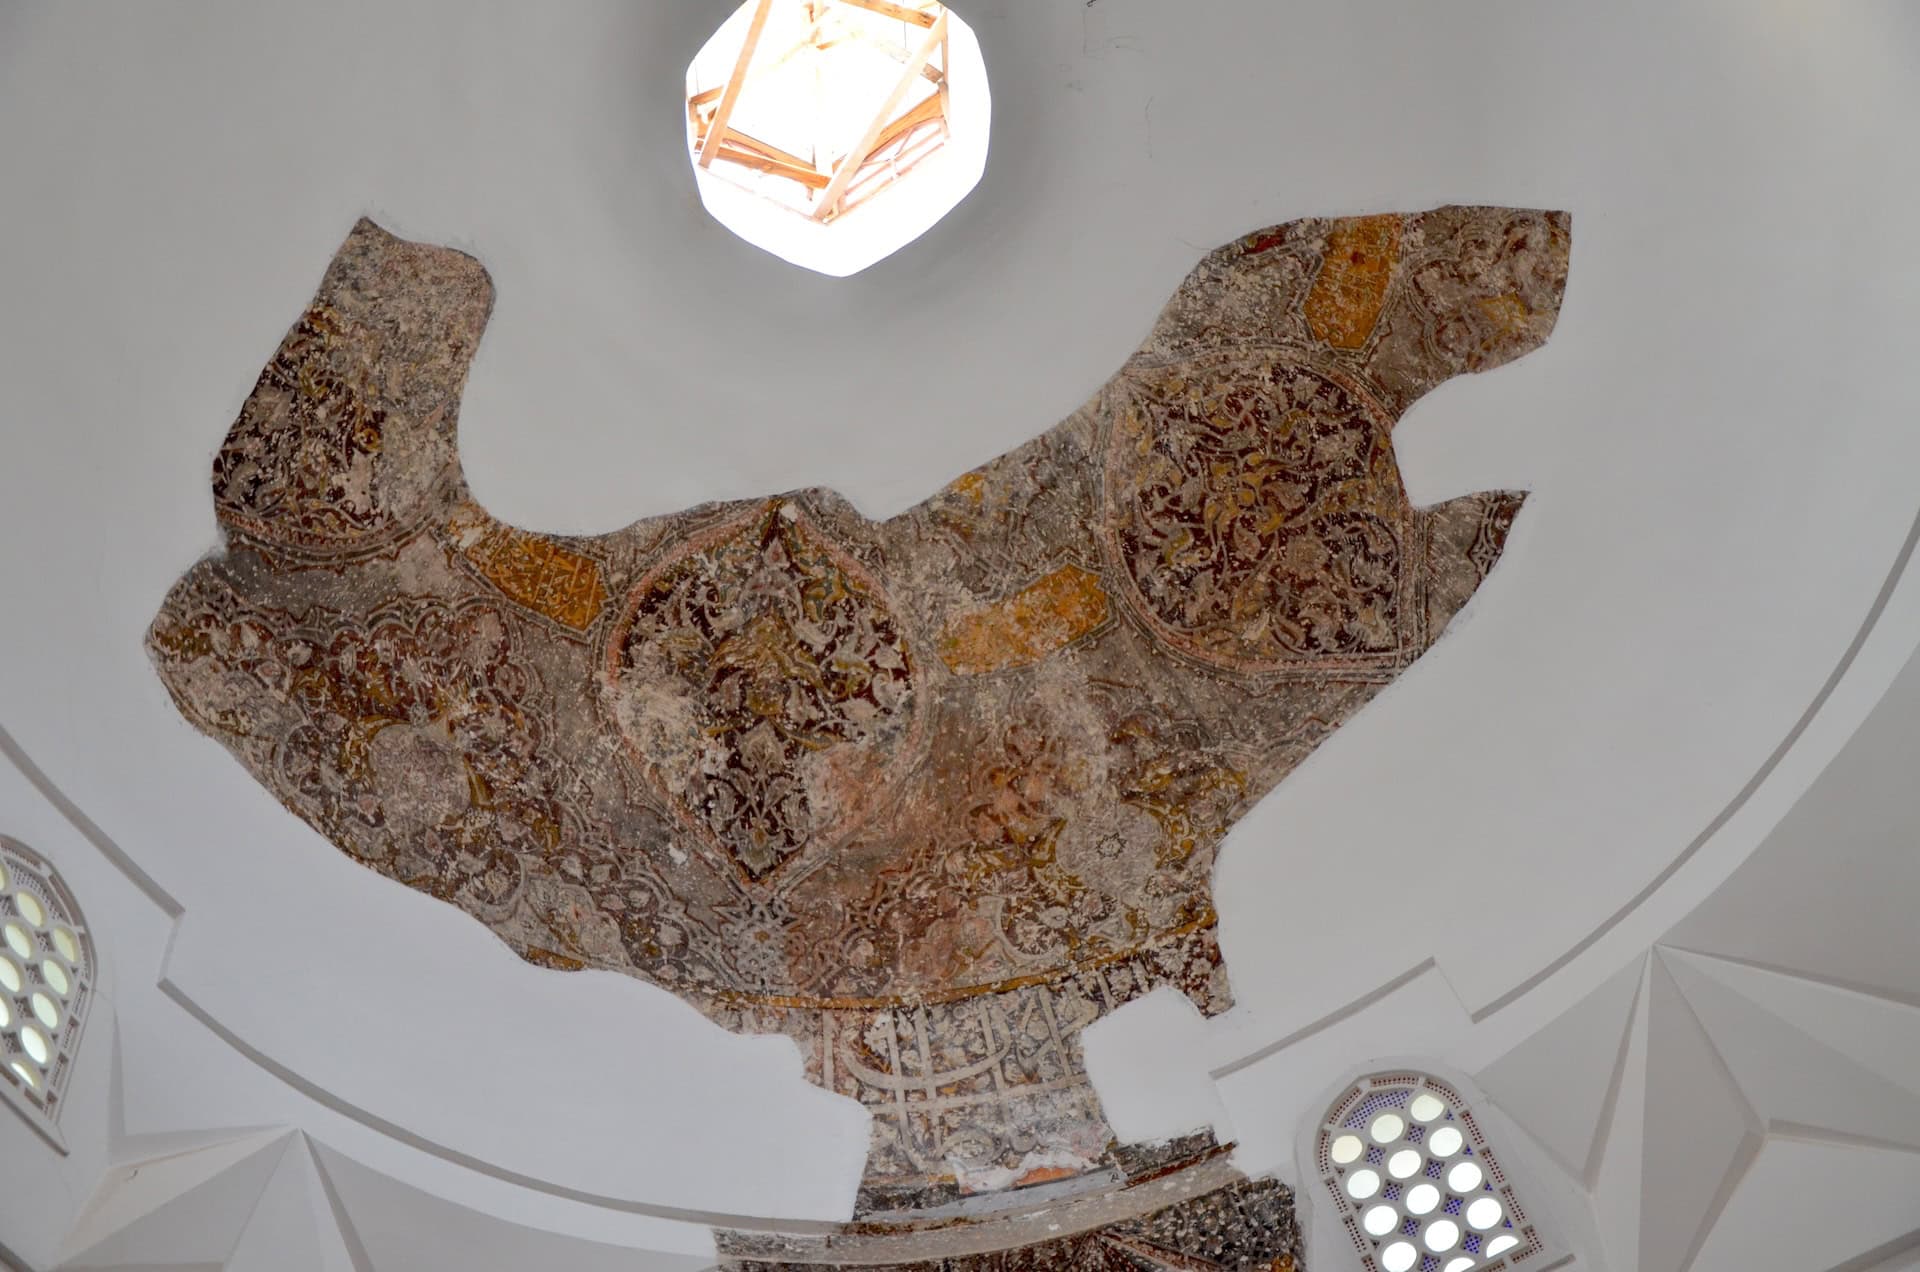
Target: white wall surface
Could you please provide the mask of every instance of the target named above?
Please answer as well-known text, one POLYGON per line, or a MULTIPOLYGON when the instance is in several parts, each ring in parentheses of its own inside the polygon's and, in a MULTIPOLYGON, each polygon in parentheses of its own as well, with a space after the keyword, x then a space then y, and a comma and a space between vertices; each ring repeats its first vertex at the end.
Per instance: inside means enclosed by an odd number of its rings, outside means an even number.
MULTIPOLYGON (((1920 8, 1905 3, 1337 4, 1043 0, 961 2, 993 76, 994 144, 982 185, 930 234, 858 277, 831 281, 770 259, 704 216, 682 155, 681 71, 729 3, 0 5, 0 640, 0 725, 184 909, 162 996, 118 1002, 180 1084, 128 1100, 131 1123, 328 1125, 329 1144, 412 1185, 465 1203, 507 1189, 532 1223, 695 1253, 704 1239, 685 1211, 832 1219, 847 1212, 865 1143, 863 1114, 804 1085, 787 1043, 727 1036, 650 986, 523 967, 469 919, 349 864, 176 715, 144 659, 140 636, 169 584, 216 540, 206 476, 213 448, 355 215, 478 254, 499 288, 461 418, 468 478, 494 513, 540 530, 597 531, 691 502, 827 483, 881 517, 1054 423, 1119 364, 1192 261, 1233 234, 1293 217, 1485 201, 1573 211, 1573 268, 1559 328, 1545 350, 1424 399, 1396 438, 1416 500, 1511 484, 1534 490, 1501 566, 1447 639, 1235 829, 1219 874, 1224 939, 1240 1009, 1205 1029, 1206 1061, 1250 1165, 1281 1162, 1310 1095, 1365 1055, 1432 1051, 1473 1072, 1617 971, 1739 863, 1863 716, 1920 636, 1920 599, 1887 585, 1917 511, 1920 295, 1905 248, 1920 192, 1920 8), (849 401, 842 368, 859 355, 872 389, 849 401), (1828 699, 1820 694, 1872 618, 1878 622, 1828 699), (1766 780, 1688 856, 1757 773, 1766 780)), ((6 828, 63 863, 100 852, 73 831, 15 829, 52 813, 25 795, 0 809, 6 828)), ((1117 1121, 1154 1125, 1152 1050, 1112 1070, 1117 1121)), ((147 931, 158 910, 77 879, 88 912, 147 931)), ((1188 1060, 1167 1099, 1201 1109, 1188 1060)), ((142 945, 142 975, 162 979, 160 940, 142 945)))
POLYGON ((11 1103, 0 1099, 0 1267, 8 1256, 32 1269, 52 1267, 63 1235, 85 1207, 109 1161, 119 1112, 114 1096, 118 1003, 124 991, 150 995, 157 964, 154 957, 169 928, 168 919, 121 872, 83 840, 14 765, 8 737, 0 732, 0 815, 9 836, 28 845, 49 862, 76 896, 93 943, 97 967, 93 994, 56 1126, 66 1151, 58 1151, 11 1103))
MULTIPOLYGON (((1920 1257, 1920 973, 1909 913, 1920 896, 1920 797, 1911 780, 1911 759, 1920 749, 1920 657, 1916 655, 1802 798, 1713 894, 1600 986, 1462 1083, 1441 1056, 1460 1045, 1459 1028, 1403 990, 1325 1034, 1362 1052, 1398 1018, 1428 1045, 1411 1057, 1372 1052, 1308 1104, 1293 1143, 1310 1265, 1326 1272, 1358 1272, 1359 1265, 1311 1161, 1316 1120, 1354 1074, 1388 1068, 1426 1068, 1468 1092, 1524 1205, 1588 1267, 1639 1272, 1797 1272, 1815 1267, 1850 1272, 1907 1267, 1920 1257)), ((1249 1080, 1316 1054, 1304 1041, 1234 1076, 1223 1087, 1243 1117, 1249 1080)))
POLYGON ((31 1268, 50 1266, 60 1238, 82 1210, 106 1166, 109 1143, 109 1074, 113 1028, 111 1004, 97 997, 84 1035, 88 1044, 78 1056, 65 1093, 65 1110, 58 1126, 66 1151, 58 1149, 11 1104, 0 1102, 0 1269, 10 1258, 31 1268))
MULTIPOLYGON (((1593 1048, 1617 1059, 1601 1119, 1576 1177, 1592 1185, 1610 1267, 1649 1271, 1831 1268, 1854 1272, 1911 1267, 1920 1259, 1920 960, 1913 956, 1912 906, 1920 896, 1920 870, 1912 847, 1920 835, 1920 799, 1911 778, 1911 758, 1920 747, 1920 658, 1915 658, 1801 801, 1728 880, 1629 969, 1639 988, 1625 1031, 1588 1013, 1593 1048)), ((1548 1094, 1580 1083, 1535 1036, 1481 1076, 1520 1122, 1544 1130, 1548 1094)))

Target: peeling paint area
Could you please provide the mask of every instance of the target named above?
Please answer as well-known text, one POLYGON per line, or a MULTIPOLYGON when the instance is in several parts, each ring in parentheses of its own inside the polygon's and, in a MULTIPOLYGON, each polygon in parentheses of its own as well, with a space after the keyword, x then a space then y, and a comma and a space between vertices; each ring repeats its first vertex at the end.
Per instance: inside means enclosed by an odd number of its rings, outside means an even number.
POLYGON ((493 301, 490 279, 473 258, 357 224, 251 393, 214 461, 212 496, 227 542, 174 587, 148 633, 149 655, 180 710, 304 820, 367 867, 461 908, 544 968, 617 970, 665 986, 729 1029, 793 1036, 812 1080, 874 1112, 863 1213, 922 1213, 964 1200, 1119 1179, 1119 1158, 1082 1064, 1079 1032, 1108 1011, 1165 984, 1214 1014, 1231 1004, 1210 889, 1215 854, 1232 823, 1435 640, 1497 562, 1523 496, 1495 490, 1416 508, 1400 480, 1391 435, 1406 407, 1437 383, 1522 356, 1550 334, 1565 283, 1570 225, 1561 212, 1451 207, 1418 214, 1289 223, 1232 242, 1205 257, 1173 296, 1140 350, 1072 417, 882 523, 823 488, 690 509, 593 538, 548 536, 495 522, 465 488, 455 444, 461 392, 493 301))

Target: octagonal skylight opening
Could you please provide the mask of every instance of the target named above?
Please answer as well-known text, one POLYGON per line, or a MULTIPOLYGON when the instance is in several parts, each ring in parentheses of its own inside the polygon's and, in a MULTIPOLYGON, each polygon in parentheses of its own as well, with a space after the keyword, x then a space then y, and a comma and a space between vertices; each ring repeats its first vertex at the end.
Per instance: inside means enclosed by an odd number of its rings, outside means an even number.
POLYGON ((984 170, 991 115, 984 61, 972 30, 942 4, 863 0, 747 0, 711 37, 687 69, 686 101, 689 153, 703 206, 731 232, 792 263, 833 277, 854 274, 907 245, 950 212, 978 182, 984 170))

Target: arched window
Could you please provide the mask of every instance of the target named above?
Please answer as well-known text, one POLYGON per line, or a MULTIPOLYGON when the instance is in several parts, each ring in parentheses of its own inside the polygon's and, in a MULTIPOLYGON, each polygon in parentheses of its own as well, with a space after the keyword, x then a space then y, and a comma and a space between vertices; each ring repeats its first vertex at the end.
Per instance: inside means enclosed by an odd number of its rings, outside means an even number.
POLYGON ((97 966, 91 941, 72 894, 45 859, 14 840, 0 837, 0 1079, 0 1090, 58 1145, 58 1137, 52 1134, 83 1027, 97 966))
POLYGON ((1333 1103, 1317 1134, 1317 1169, 1335 1201, 1344 1226, 1368 1272, 1459 1272, 1540 1267, 1546 1247, 1467 1103, 1453 1087, 1421 1072, 1395 1071, 1360 1079, 1333 1103))

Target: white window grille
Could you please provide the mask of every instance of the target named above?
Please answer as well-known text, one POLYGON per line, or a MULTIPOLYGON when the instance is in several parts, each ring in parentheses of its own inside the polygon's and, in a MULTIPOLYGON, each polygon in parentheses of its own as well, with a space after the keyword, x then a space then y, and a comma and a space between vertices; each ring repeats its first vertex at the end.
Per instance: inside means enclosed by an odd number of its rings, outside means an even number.
POLYGON ((1426 1074, 1402 1070, 1359 1079, 1333 1103, 1317 1134, 1317 1169, 1335 1201, 1344 1228, 1368 1272, 1500 1272, 1545 1266, 1547 1248, 1469 1105, 1453 1087, 1426 1074))
POLYGON ((55 1128, 84 1025, 97 967, 93 946, 75 899, 49 863, 24 845, 0 835, 0 1090, 55 1147, 65 1148, 55 1128))

